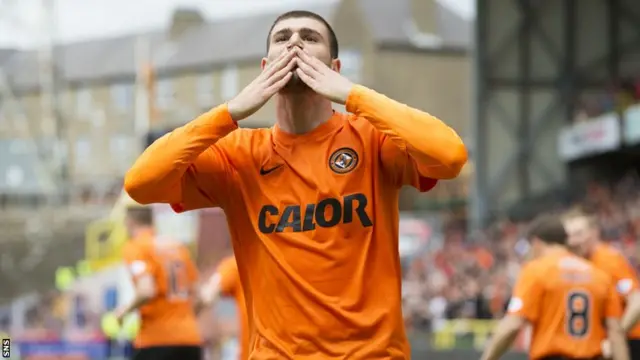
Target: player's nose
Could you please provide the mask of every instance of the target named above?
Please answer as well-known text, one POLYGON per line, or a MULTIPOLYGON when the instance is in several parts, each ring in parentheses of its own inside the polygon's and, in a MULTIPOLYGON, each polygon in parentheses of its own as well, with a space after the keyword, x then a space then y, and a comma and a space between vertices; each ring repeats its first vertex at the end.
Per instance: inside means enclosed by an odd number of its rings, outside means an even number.
POLYGON ((300 35, 296 33, 294 33, 290 38, 289 40, 288 47, 290 49, 296 46, 302 47, 302 43, 300 35))

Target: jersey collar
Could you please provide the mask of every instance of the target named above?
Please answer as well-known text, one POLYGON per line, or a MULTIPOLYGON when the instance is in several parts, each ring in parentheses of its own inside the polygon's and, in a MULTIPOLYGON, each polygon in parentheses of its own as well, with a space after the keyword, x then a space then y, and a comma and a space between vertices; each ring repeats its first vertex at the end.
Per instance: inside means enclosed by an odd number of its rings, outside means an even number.
POLYGON ((340 127, 343 114, 334 111, 332 116, 326 121, 307 133, 301 134, 292 134, 283 130, 276 124, 273 128, 273 135, 276 142, 284 145, 296 142, 305 142, 317 140, 324 138, 327 135, 333 132, 340 127))

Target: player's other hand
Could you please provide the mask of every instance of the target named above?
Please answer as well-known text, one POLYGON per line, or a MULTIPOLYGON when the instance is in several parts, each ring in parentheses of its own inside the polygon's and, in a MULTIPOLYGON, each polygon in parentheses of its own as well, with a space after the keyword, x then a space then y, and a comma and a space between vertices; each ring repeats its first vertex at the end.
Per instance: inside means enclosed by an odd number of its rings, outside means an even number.
POLYGON ((233 120, 239 121, 248 117, 258 110, 275 94, 286 85, 293 75, 293 70, 298 60, 294 51, 285 51, 274 61, 266 66, 259 76, 257 77, 234 98, 227 103, 228 110, 233 120))
POLYGON ((611 344, 608 339, 601 342, 601 349, 603 358, 608 359, 610 359, 612 356, 611 344))
POLYGON ((344 105, 354 85, 351 81, 339 73, 330 68, 320 60, 308 54, 303 50, 296 46, 294 50, 299 59, 298 67, 295 71, 302 81, 317 93, 334 102, 344 105))

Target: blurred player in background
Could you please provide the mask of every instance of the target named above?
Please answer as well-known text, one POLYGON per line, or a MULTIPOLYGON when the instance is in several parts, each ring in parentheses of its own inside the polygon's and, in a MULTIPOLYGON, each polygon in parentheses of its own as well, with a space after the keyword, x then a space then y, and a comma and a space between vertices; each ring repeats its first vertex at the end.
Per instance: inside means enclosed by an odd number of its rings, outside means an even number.
POLYGON ((246 304, 244 294, 240 280, 236 261, 234 257, 230 256, 222 260, 215 272, 211 277, 204 285, 201 293, 203 305, 208 306, 213 306, 220 297, 232 297, 235 301, 238 314, 238 331, 240 343, 240 348, 239 359, 244 360, 248 359, 250 348, 250 331, 248 322, 246 304))
POLYGON ((621 324, 627 336, 632 359, 640 360, 640 325, 638 321, 640 317, 640 289, 636 271, 623 254, 612 246, 601 241, 600 234, 600 229, 595 218, 584 212, 575 210, 564 215, 564 224, 569 236, 568 244, 573 251, 591 261, 595 266, 608 274, 614 279, 617 291, 624 302, 625 308, 621 324))
POLYGON ((197 271, 187 247, 178 242, 157 237, 154 230, 152 209, 148 207, 135 206, 128 208, 125 223, 131 240, 124 247, 123 256, 134 283, 134 299, 128 304, 116 310, 115 314, 121 323, 125 316, 138 309, 140 316, 140 330, 134 342, 134 360, 201 360, 201 338, 194 310, 197 303, 194 299, 198 299, 196 284, 198 278, 197 271))
POLYGON ((456 178, 467 161, 466 147, 454 130, 432 115, 402 104, 363 86, 355 85, 341 74, 336 35, 326 20, 317 14, 305 11, 292 11, 279 16, 267 36, 267 53, 261 64, 264 70, 232 100, 214 108, 159 139, 145 150, 125 177, 125 189, 138 203, 170 203, 177 212, 219 206, 227 215, 239 272, 249 309, 249 323, 256 332, 250 357, 254 359, 409 359, 410 353, 401 310, 401 268, 398 245, 398 203, 400 188, 409 184, 424 193, 434 187, 438 179, 456 178), (256 112, 275 95, 276 125, 269 129, 238 129, 238 123, 256 112), (333 111, 332 102, 344 105, 351 115, 333 111))
POLYGON ((613 360, 628 360, 629 356, 624 334, 619 322, 622 311, 620 302, 615 289, 615 285, 609 276, 584 259, 570 252, 567 247, 567 235, 561 220, 555 216, 544 216, 535 220, 531 225, 528 236, 530 242, 533 259, 522 268, 509 304, 507 314, 498 325, 489 344, 482 355, 482 360, 495 360, 507 351, 519 331, 529 323, 532 327, 532 335, 529 352, 529 357, 534 360, 595 359, 602 357, 602 346, 606 339, 610 342, 613 360))

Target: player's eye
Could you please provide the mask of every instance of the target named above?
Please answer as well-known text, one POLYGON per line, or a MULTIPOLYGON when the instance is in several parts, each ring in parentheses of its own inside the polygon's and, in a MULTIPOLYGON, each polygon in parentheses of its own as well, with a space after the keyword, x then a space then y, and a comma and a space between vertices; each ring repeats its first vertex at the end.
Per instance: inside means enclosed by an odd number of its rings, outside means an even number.
POLYGON ((318 41, 314 38, 316 37, 310 36, 306 36, 302 39, 305 41, 312 42, 316 42, 318 41))
POLYGON ((277 43, 284 42, 282 41, 287 41, 287 37, 285 36, 278 36, 273 40, 277 43))

